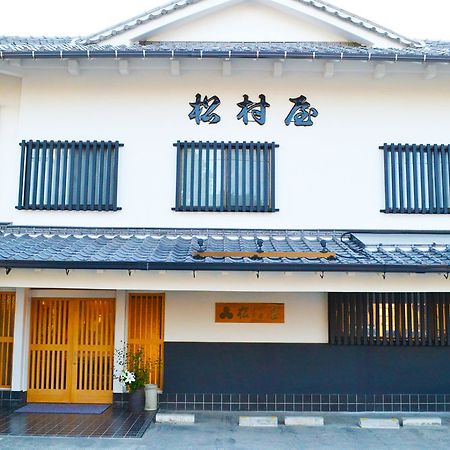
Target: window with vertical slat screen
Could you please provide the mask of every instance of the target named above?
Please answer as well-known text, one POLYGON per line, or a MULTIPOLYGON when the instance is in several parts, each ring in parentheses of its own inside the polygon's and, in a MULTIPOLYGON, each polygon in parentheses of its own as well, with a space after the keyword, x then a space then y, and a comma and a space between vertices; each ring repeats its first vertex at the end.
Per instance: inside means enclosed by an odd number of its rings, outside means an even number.
POLYGON ((395 213, 448 214, 450 209, 450 162, 448 145, 404 145, 384 144, 382 148, 384 156, 385 206, 384 213, 395 213))
POLYGON ((450 293, 329 293, 328 297, 329 313, 329 343, 337 345, 395 345, 446 346, 450 344, 448 330, 450 318, 450 293))
POLYGON ((15 293, 11 292, 0 292, 0 388, 10 388, 11 386, 13 350, 14 323, 15 307, 15 293))
POLYGON ((216 211, 271 212, 276 211, 275 206, 275 144, 266 142, 182 142, 178 141, 175 145, 177 149, 177 167, 176 198, 175 211, 216 211))
POLYGON ((83 210, 114 211, 118 210, 117 200, 118 165, 119 147, 123 145, 116 142, 104 141, 21 141, 21 151, 20 182, 17 209, 46 210, 83 210))

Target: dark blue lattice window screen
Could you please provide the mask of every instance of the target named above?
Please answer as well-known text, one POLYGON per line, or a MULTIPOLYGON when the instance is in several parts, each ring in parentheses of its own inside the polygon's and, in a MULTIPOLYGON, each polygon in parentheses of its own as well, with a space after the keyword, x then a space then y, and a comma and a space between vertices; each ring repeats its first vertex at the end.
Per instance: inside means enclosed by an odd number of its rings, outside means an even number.
POLYGON ((17 209, 48 210, 84 210, 113 211, 118 210, 117 203, 117 188, 119 148, 122 144, 110 141, 21 141, 21 153, 20 182, 17 209))
POLYGON ((448 214, 450 207, 449 203, 450 193, 450 168, 449 145, 404 145, 384 144, 382 148, 384 155, 385 201, 385 208, 383 212, 394 213, 448 214))
POLYGON ((255 212, 275 212, 275 150, 277 144, 265 142, 179 142, 175 144, 177 148, 177 168, 176 211, 232 211, 255 212))

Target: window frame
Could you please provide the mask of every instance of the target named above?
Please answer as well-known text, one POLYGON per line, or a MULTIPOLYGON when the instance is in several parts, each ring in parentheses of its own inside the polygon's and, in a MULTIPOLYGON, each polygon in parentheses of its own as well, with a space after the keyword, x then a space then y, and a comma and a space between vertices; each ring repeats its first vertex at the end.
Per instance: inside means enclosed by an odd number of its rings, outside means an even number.
POLYGON ((450 154, 449 145, 411 144, 385 144, 379 147, 383 152, 384 168, 384 183, 385 207, 379 211, 389 214, 450 214, 450 154))
POLYGON ((408 346, 450 346, 449 322, 450 314, 450 293, 403 292, 339 293, 329 292, 328 300, 329 345, 408 346))
POLYGON ((176 166, 175 206, 173 210, 178 211, 201 212, 275 212, 279 210, 275 208, 275 150, 279 146, 273 142, 240 142, 178 141, 172 145, 177 148, 176 166))
POLYGON ((16 209, 23 210, 51 210, 116 211, 121 209, 117 204, 119 148, 124 146, 117 141, 63 141, 45 140, 27 141, 23 140, 20 144, 21 154, 18 201, 16 209))

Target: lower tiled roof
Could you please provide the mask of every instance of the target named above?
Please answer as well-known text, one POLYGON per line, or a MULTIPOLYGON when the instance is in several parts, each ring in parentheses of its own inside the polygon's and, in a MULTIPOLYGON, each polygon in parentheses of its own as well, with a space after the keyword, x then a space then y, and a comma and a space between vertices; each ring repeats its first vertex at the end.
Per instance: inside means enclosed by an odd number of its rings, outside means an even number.
POLYGON ((391 235, 402 235, 402 244, 377 245, 366 246, 348 230, 267 230, 203 229, 85 228, 29 227, 0 224, 0 267, 11 268, 121 269, 130 270, 198 270, 325 271, 412 272, 439 272, 448 273, 450 269, 450 233, 440 233, 439 244, 406 244, 408 232, 392 232, 391 235), (336 253, 336 257, 330 259, 284 258, 267 258, 263 252, 320 252, 324 250, 336 253), (256 252, 260 246, 262 250, 259 258, 238 257, 214 257, 199 258, 192 255, 199 250, 211 252, 223 251, 230 252, 256 252))

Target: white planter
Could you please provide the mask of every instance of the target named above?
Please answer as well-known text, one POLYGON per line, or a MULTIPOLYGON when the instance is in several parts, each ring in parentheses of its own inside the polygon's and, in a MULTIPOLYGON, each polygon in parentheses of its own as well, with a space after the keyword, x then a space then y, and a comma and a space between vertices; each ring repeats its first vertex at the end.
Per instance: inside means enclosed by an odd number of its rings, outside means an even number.
POLYGON ((145 405, 144 409, 147 411, 152 411, 157 410, 158 406, 157 389, 157 385, 153 384, 145 384, 144 389, 145 387, 145 405))

